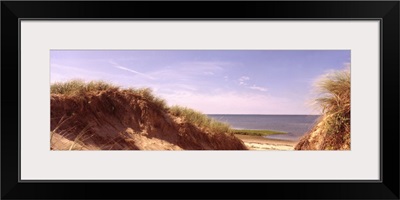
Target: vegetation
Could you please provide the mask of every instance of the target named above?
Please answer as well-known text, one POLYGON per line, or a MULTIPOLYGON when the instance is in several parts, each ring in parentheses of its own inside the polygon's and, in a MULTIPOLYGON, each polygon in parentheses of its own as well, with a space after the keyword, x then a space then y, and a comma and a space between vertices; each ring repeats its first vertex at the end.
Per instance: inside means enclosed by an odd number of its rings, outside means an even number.
POLYGON ((286 134, 286 132, 275 131, 271 130, 257 130, 241 129, 234 129, 230 131, 235 134, 248 135, 260 136, 264 136, 276 134, 286 134))
POLYGON ((119 91, 124 92, 148 101, 153 103, 156 106, 161 109, 167 109, 167 106, 165 100, 154 96, 150 88, 132 88, 122 89, 119 87, 109 83, 102 81, 94 81, 86 82, 82 80, 76 79, 71 81, 63 82, 59 82, 51 84, 50 90, 51 94, 59 94, 66 95, 83 96, 83 95, 91 92, 110 91, 119 91))
POLYGON ((143 99, 153 103, 158 109, 168 110, 168 107, 165 100, 158 97, 154 96, 152 90, 149 88, 141 88, 137 89, 131 88, 129 88, 125 90, 127 91, 127 92, 140 97, 143 99))
POLYGON ((112 89, 113 90, 117 90, 120 88, 118 87, 113 85, 105 82, 103 81, 93 81, 86 83, 85 81, 76 79, 77 80, 73 80, 66 82, 59 82, 51 84, 50 90, 51 94, 75 95, 85 94, 86 92, 101 91, 112 89))
POLYGON ((231 132, 231 128, 230 128, 229 124, 220 122, 211 118, 206 115, 192 109, 184 107, 178 106, 171 106, 173 107, 169 108, 169 112, 173 115, 178 117, 182 117, 186 122, 191 123, 203 129, 210 130, 211 132, 218 133, 227 133, 231 132))
POLYGON ((213 119, 202 113, 189 108, 178 106, 174 106, 169 109, 170 113, 175 116, 184 118, 185 121, 193 124, 201 128, 209 130, 216 133, 229 133, 247 135, 263 136, 275 134, 285 134, 285 132, 274 131, 270 130, 258 130, 232 129, 229 124, 218 121, 213 119))
POLYGON ((58 82, 51 85, 51 94, 57 94, 79 96, 92 92, 109 91, 123 91, 146 100, 153 103, 153 104, 162 109, 168 110, 172 115, 183 118, 187 122, 206 130, 217 133, 230 133, 248 135, 253 135, 262 136, 274 134, 283 134, 284 132, 273 131, 269 130, 235 130, 231 129, 229 124, 220 122, 211 118, 206 115, 192 109, 184 107, 178 106, 167 107, 165 100, 159 98, 154 96, 150 88, 134 88, 122 89, 119 87, 112 84, 101 81, 95 81, 85 82, 85 81, 77 79, 66 82, 58 82))
POLYGON ((322 109, 324 117, 324 128, 328 134, 332 134, 339 133, 345 131, 350 132, 350 69, 345 69, 347 70, 338 71, 328 74, 319 80, 316 85, 317 90, 320 94, 320 97, 316 98, 316 102, 322 109))
POLYGON ((350 96, 351 84, 350 68, 347 69, 327 74, 317 81, 315 87, 319 95, 315 100, 316 105, 320 108, 322 108, 322 114, 317 124, 312 128, 311 132, 304 136, 295 147, 296 150, 349 150, 351 141, 350 140, 350 96))
POLYGON ((199 112, 186 108, 176 106, 168 107, 163 99, 156 97, 149 88, 123 88, 101 81, 86 82, 81 80, 74 80, 66 82, 51 84, 51 112, 50 148, 54 150, 94 150, 103 149, 136 150, 150 148, 159 148, 172 149, 235 149, 246 150, 247 148, 242 141, 231 134, 229 125, 215 120, 199 112), (157 145, 153 142, 165 139, 165 132, 171 132, 171 135, 180 134, 179 140, 174 143, 168 142, 157 145), (110 132, 110 126, 115 127, 128 126, 126 134, 110 132), (151 137, 140 135, 134 138, 132 133, 151 133, 151 137), (149 144, 135 143, 143 136, 149 144), (169 120, 171 116, 177 116, 180 121, 187 124, 169 120), (102 112, 111 110, 114 112, 102 112), (104 123, 108 124, 102 127, 104 123))
POLYGON ((66 82, 59 82, 51 84, 51 94, 59 94, 66 95, 83 96, 83 95, 91 92, 110 91, 120 91, 140 98, 146 100, 161 109, 167 110, 173 115, 184 118, 185 121, 192 124, 215 133, 227 133, 231 131, 229 124, 223 123, 210 118, 208 116, 189 108, 177 106, 168 107, 163 99, 154 96, 152 90, 149 88, 132 88, 122 89, 119 87, 112 84, 101 81, 95 81, 85 82, 85 81, 76 79, 66 82))

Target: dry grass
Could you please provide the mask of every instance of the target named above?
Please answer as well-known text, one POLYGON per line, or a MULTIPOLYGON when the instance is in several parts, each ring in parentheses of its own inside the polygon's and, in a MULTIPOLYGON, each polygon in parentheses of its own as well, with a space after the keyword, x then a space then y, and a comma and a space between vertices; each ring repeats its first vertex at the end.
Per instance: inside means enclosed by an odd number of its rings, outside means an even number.
POLYGON ((77 150, 73 148, 77 145, 76 144, 82 145, 80 146, 85 146, 84 143, 84 141, 88 139, 88 137, 86 138, 84 138, 85 134, 87 133, 88 127, 86 127, 82 130, 81 130, 75 138, 72 144, 69 149, 70 150, 77 150))
POLYGON ((215 120, 202 113, 186 107, 177 106, 173 106, 169 108, 169 112, 173 115, 178 117, 182 117, 185 121, 203 129, 208 130, 214 133, 230 133, 231 131, 229 124, 223 123, 215 120))
MULTIPOLYGON (((151 110, 156 110, 160 112, 169 113, 182 118, 186 122, 191 124, 205 131, 216 134, 221 133, 230 133, 231 130, 229 125, 210 118, 206 115, 188 108, 178 107, 179 106, 168 107, 163 99, 156 97, 150 88, 122 88, 112 84, 107 83, 103 81, 93 81, 87 82, 80 80, 72 80, 67 82, 58 82, 51 85, 51 95, 59 95, 63 98, 73 99, 73 102, 86 102, 89 98, 106 95, 111 99, 119 99, 117 98, 127 99, 127 101, 135 100, 144 100, 151 110)), ((50 131, 50 138, 51 150, 55 146, 63 146, 65 150, 79 150, 83 148, 92 149, 95 147, 85 145, 87 140, 91 138, 91 134, 88 134, 88 127, 81 129, 76 126, 72 126, 61 130, 60 126, 65 126, 65 123, 74 123, 77 119, 71 119, 74 115, 69 116, 65 115, 55 122, 54 129, 50 131)), ((102 144, 96 147, 99 149, 114 149, 114 145, 118 145, 118 141, 110 141, 110 143, 102 144)))
POLYGON ((345 131, 350 131, 350 88, 351 84, 350 79, 350 69, 345 69, 345 70, 333 72, 320 79, 316 84, 316 87, 320 94, 320 95, 316 100, 316 102, 322 109, 324 117, 324 128, 328 134, 334 134, 339 133, 345 131))
MULTIPOLYGON (((164 100, 157 97, 152 94, 152 90, 149 88, 131 88, 123 89, 115 85, 102 81, 94 81, 86 82, 82 80, 76 79, 71 81, 63 82, 58 82, 51 84, 50 90, 52 95, 63 95, 72 97, 75 99, 84 100, 88 93, 110 92, 119 92, 126 95, 127 97, 140 99, 145 100, 158 109, 163 110, 168 109, 164 100)), ((59 142, 53 139, 56 133, 63 137, 74 133, 70 131, 75 127, 70 128, 71 130, 67 130, 59 131, 58 128, 68 121, 72 116, 68 118, 64 115, 57 124, 56 128, 50 131, 50 140, 52 144, 59 142)), ((69 150, 75 150, 77 146, 81 147, 85 147, 84 142, 88 138, 86 134, 88 128, 84 128, 76 137, 72 144, 69 148, 69 150)))
POLYGON ((315 87, 319 95, 315 100, 315 104, 322 110, 322 114, 317 124, 312 128, 311 132, 304 136, 296 146, 295 149, 300 150, 350 150, 350 117, 351 109, 350 105, 351 91, 351 84, 350 67, 340 71, 336 71, 325 75, 316 82, 315 87))
POLYGON ((155 96, 150 88, 141 88, 137 89, 131 88, 127 88, 126 91, 131 93, 136 96, 138 96, 147 101, 150 102, 154 105, 159 109, 163 109, 164 110, 168 109, 168 107, 165 100, 155 96))
POLYGON ((102 91, 111 89, 116 90, 120 88, 109 83, 107 83, 103 81, 94 81, 86 82, 82 80, 77 79, 69 81, 65 82, 58 82, 51 84, 50 90, 52 95, 53 94, 74 95, 79 95, 95 91, 102 91))
MULTIPOLYGON (((60 127, 65 123, 67 123, 70 121, 71 117, 69 117, 63 116, 60 120, 57 125, 54 129, 50 131, 50 140, 51 148, 52 150, 53 146, 57 146, 56 143, 61 141, 54 140, 54 135, 60 135, 60 136, 65 138, 69 135, 73 135, 75 133, 71 130, 75 130, 75 127, 71 127, 60 131, 60 127)), ((72 140, 71 143, 72 143, 68 149, 69 150, 82 150, 82 148, 86 148, 86 146, 84 141, 90 138, 90 136, 88 137, 84 134, 86 134, 89 127, 86 127, 80 131, 75 138, 73 142, 72 140), (80 146, 77 149, 76 146, 80 146)))
POLYGON ((58 82, 51 84, 51 88, 50 90, 51 94, 56 94, 67 95, 71 96, 84 97, 88 93, 92 92, 111 91, 118 91, 133 95, 154 104, 157 108, 162 109, 167 109, 166 101, 155 96, 150 88, 131 88, 123 89, 115 85, 102 81, 94 81, 86 82, 82 80, 76 79, 71 81, 63 82, 58 82))

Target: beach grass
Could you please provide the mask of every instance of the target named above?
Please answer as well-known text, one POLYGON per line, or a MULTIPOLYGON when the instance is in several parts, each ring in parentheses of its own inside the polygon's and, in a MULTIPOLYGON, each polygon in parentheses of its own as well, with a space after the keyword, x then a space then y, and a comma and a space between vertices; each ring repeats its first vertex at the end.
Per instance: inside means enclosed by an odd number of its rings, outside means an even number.
POLYGON ((323 109, 324 119, 323 128, 327 133, 332 134, 336 134, 342 132, 350 132, 350 85, 350 68, 340 71, 336 71, 332 73, 326 75, 319 80, 316 84, 317 91, 321 94, 316 100, 316 104, 323 109))
POLYGON ((146 100, 152 103, 160 109, 166 109, 168 108, 165 100, 155 96, 150 88, 134 88, 132 87, 124 89, 120 87, 113 84, 102 81, 92 81, 86 82, 83 80, 78 79, 74 79, 66 82, 60 82, 52 83, 50 89, 51 94, 58 94, 72 96, 80 97, 84 97, 87 93, 91 92, 110 91, 122 91, 128 93, 146 100))
POLYGON ((315 97, 314 103, 318 109, 322 109, 322 114, 318 121, 308 134, 303 137, 295 147, 296 150, 350 150, 351 141, 350 140, 350 127, 351 107, 350 103, 351 97, 351 83, 350 64, 345 69, 331 72, 324 75, 317 79, 314 86, 318 96, 315 97))
POLYGON ((84 93, 95 91, 100 91, 112 89, 119 89, 119 87, 103 81, 94 81, 86 82, 82 80, 78 79, 75 79, 70 81, 64 82, 58 82, 51 84, 50 90, 51 94, 75 95, 86 94, 84 93))
POLYGON ((231 132, 235 134, 246 135, 261 136, 265 136, 277 134, 286 134, 286 132, 277 131, 271 130, 261 130, 243 129, 232 129, 231 132))
POLYGON ((228 123, 221 122, 210 117, 200 112, 190 108, 179 106, 174 106, 168 107, 164 99, 159 98, 155 96, 150 88, 131 88, 123 89, 118 86, 102 81, 93 81, 87 82, 77 79, 66 82, 59 82, 51 84, 51 94, 59 94, 71 96, 83 97, 86 93, 112 90, 117 91, 123 91, 149 101, 156 105, 160 110, 164 110, 175 116, 183 118, 183 120, 205 130, 208 130, 215 133, 229 133, 245 135, 262 136, 277 134, 284 134, 284 132, 269 130, 252 130, 248 129, 242 130, 236 129, 232 129, 228 123))
POLYGON ((217 121, 200 112, 186 107, 178 106, 173 106, 169 108, 169 112, 173 115, 178 117, 182 117, 185 121, 192 124, 204 129, 210 130, 211 132, 218 133, 227 133, 231 132, 231 129, 229 124, 217 121))
POLYGON ((124 89, 120 87, 113 84, 102 81, 92 81, 86 82, 82 80, 78 79, 74 79, 66 82, 58 82, 51 84, 50 90, 51 94, 57 94, 62 95, 73 96, 77 98, 83 98, 86 94, 91 92, 110 91, 119 91, 124 92, 148 101, 154 105, 160 110, 168 111, 170 113, 176 116, 184 118, 185 121, 193 124, 203 129, 209 130, 215 133, 229 133, 231 129, 229 124, 217 121, 198 111, 188 108, 180 106, 175 106, 169 107, 164 99, 155 96, 150 88, 128 88, 124 89))

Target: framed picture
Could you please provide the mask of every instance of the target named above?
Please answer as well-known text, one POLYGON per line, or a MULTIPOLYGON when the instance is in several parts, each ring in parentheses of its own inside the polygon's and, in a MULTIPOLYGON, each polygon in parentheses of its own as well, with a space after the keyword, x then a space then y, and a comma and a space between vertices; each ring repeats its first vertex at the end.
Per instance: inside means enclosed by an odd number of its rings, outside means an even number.
POLYGON ((2 1, 2 36, 3 108, 1 143, 1 195, 2 199, 163 198, 270 198, 277 199, 352 198, 399 199, 399 13, 400 3, 395 1, 335 2, 326 1, 284 2, 263 1, 251 2, 140 2, 132 1, 110 2, 103 1, 79 2, 24 2, 2 1), (231 188, 232 192, 221 190, 217 185, 231 188), (160 192, 146 193, 149 186, 160 192), (186 193, 173 192, 176 185, 186 193), (256 187, 266 192, 253 192, 256 187))

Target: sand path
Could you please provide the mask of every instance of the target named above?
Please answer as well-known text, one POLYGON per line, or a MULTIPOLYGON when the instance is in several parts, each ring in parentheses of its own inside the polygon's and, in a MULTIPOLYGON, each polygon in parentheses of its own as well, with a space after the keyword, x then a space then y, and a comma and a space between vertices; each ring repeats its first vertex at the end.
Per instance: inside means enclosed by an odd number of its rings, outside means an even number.
POLYGON ((295 141, 278 140, 263 138, 265 137, 258 136, 240 135, 236 134, 235 136, 242 140, 245 144, 250 150, 294 150, 294 146, 295 146, 297 142, 295 141))

